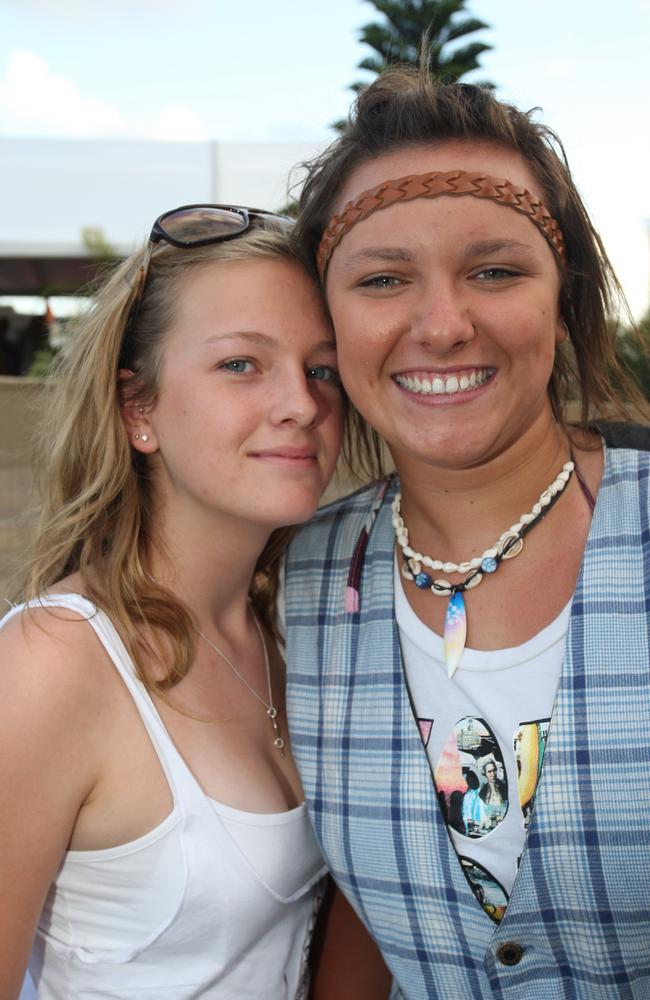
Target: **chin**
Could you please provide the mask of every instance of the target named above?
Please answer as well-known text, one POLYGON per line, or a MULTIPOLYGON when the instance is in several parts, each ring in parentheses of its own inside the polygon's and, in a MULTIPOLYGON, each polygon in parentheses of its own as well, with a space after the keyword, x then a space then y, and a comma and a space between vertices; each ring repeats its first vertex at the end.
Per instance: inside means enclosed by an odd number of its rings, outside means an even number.
POLYGON ((494 452, 494 442, 483 439, 479 441, 469 439, 457 431, 438 435, 432 435, 429 441, 405 442, 389 447, 397 464, 401 456, 443 469, 459 469, 472 467, 490 459, 494 452))
POLYGON ((320 498, 320 493, 318 497, 302 498, 292 498, 288 503, 286 495, 283 501, 276 504, 265 501, 265 523, 269 524, 273 530, 279 528, 302 524, 310 519, 315 514, 320 498))

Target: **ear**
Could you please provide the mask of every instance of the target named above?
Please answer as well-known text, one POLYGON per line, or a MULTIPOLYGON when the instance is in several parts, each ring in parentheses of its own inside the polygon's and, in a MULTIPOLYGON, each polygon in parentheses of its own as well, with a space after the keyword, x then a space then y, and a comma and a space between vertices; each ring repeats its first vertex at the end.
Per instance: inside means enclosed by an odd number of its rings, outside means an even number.
POLYGON ((144 454, 152 454, 158 450, 158 443, 151 425, 150 416, 152 405, 146 403, 132 371, 121 368, 118 373, 118 391, 122 420, 126 429, 130 444, 136 450, 144 454))
POLYGON ((557 346, 569 340, 569 332, 567 324, 562 314, 559 313, 556 326, 555 343, 557 346))

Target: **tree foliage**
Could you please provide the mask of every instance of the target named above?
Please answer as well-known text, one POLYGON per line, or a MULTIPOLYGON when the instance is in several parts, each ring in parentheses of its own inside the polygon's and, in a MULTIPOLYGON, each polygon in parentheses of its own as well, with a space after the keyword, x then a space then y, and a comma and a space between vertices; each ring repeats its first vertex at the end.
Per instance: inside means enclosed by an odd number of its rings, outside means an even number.
POLYGON ((650 401, 650 310, 639 323, 637 329, 625 328, 619 330, 617 348, 618 353, 625 366, 634 376, 646 398, 650 401))
MULTIPOLYGON (((368 0, 383 17, 383 21, 367 23, 361 30, 360 40, 374 51, 359 63, 359 68, 374 74, 380 74, 389 64, 404 63, 415 66, 419 65, 422 42, 425 37, 428 43, 428 65, 431 76, 451 83, 480 66, 479 57, 492 48, 488 43, 466 40, 468 36, 489 27, 486 23, 468 15, 465 8, 467 0, 368 0)), ((358 81, 350 88, 357 92, 367 86, 367 82, 358 81)))
POLYGON ((89 226, 81 228, 81 239, 84 246, 90 255, 98 260, 110 262, 119 259, 118 251, 109 243, 101 227, 89 226))

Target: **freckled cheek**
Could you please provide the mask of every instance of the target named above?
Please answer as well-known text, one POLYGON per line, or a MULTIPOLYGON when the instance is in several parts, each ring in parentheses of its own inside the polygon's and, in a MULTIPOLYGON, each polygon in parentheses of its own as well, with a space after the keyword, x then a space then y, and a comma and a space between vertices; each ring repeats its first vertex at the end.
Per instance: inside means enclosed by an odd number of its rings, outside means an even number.
POLYGON ((347 325, 341 324, 336 332, 337 358, 337 362, 339 370, 344 379, 348 374, 352 375, 358 366, 360 357, 363 353, 364 347, 364 338, 358 337, 353 330, 347 325))
POLYGON ((353 360, 357 363, 372 364, 380 363, 392 346, 394 339, 393 328, 387 325, 385 319, 380 322, 373 322, 370 317, 365 316, 357 323, 348 322, 336 325, 337 352, 339 363, 345 364, 349 360, 353 360))
POLYGON ((379 419, 376 406, 380 405, 381 391, 381 385, 376 366, 363 357, 356 362, 352 363, 348 366, 340 365, 341 377, 349 398, 362 415, 372 423, 376 423, 379 419))
POLYGON ((321 471, 326 478, 330 477, 335 469, 338 457, 343 441, 343 433, 344 425, 342 408, 340 414, 327 426, 322 434, 323 449, 320 461, 321 471))
MULTIPOLYGON (((342 430, 344 419, 344 406, 342 393, 337 393, 335 397, 333 393, 328 390, 319 392, 315 395, 320 417, 320 424, 326 434, 333 436, 337 434, 342 434, 342 430)), ((340 373, 340 366, 337 359, 337 365, 340 373)))

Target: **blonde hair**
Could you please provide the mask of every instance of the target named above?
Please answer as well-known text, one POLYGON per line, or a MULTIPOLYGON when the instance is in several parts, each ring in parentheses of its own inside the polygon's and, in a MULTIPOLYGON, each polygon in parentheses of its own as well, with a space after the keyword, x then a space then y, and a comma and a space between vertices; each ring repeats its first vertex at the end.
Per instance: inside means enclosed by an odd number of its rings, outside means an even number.
MULTIPOLYGON (((56 368, 54 387, 48 390, 47 422, 41 428, 35 465, 41 500, 38 528, 24 578, 24 599, 35 599, 63 577, 79 571, 87 596, 114 620, 144 682, 157 690, 169 689, 186 675, 194 656, 194 622, 190 610, 147 574, 147 557, 152 546, 159 545, 152 518, 152 492, 147 457, 131 448, 121 412, 124 401, 155 402, 166 333, 174 320, 174 306, 182 279, 191 270, 218 262, 278 259, 302 260, 285 225, 268 218, 235 239, 194 249, 178 250, 163 243, 153 251, 142 297, 136 304, 139 271, 145 256, 145 245, 116 267, 96 294, 90 311, 80 320, 56 368), (170 665, 161 681, 149 677, 144 665, 154 651, 170 665), (119 378, 121 368, 127 368, 134 374, 119 378)), ((275 615, 278 567, 292 528, 274 531, 258 560, 250 594, 258 614, 272 633, 277 634, 275 615)))

